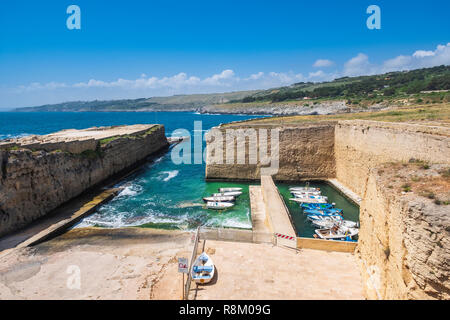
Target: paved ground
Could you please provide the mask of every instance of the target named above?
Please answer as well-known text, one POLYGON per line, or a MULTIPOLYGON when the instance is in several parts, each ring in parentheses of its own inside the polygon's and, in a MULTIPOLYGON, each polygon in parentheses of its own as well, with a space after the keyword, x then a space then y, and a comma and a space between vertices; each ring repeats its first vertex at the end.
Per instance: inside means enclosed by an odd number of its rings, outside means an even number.
MULTIPOLYGON (((135 228, 111 229, 89 228, 78 228, 70 231, 61 236, 30 248, 15 249, 0 258, 0 299, 180 299, 182 294, 182 275, 177 272, 177 257, 191 257, 192 244, 192 234, 185 232, 135 228), (79 269, 80 289, 76 288, 74 278, 79 269)), ((193 299, 363 299, 361 280, 354 256, 348 253, 327 252, 304 249, 297 253, 291 249, 275 247, 269 244, 255 244, 206 240, 204 249, 213 259, 217 268, 217 275, 209 285, 199 287, 193 286, 189 296, 193 299)), ((203 251, 203 242, 199 246, 199 252, 203 251)))
MULTIPOLYGON (((230 299, 364 299, 361 278, 354 256, 348 253, 328 252, 305 249, 297 253, 291 249, 275 247, 268 244, 255 244, 215 241, 206 240, 205 250, 215 262, 217 276, 210 284, 197 287, 193 284, 190 294, 190 298, 200 300, 218 299, 222 300, 230 299)), ((162 299, 172 299, 180 289, 180 277, 177 273, 176 265, 169 265, 165 274, 156 285, 153 294, 153 298, 162 299)))
MULTIPOLYGON (((154 284, 163 276, 168 265, 177 266, 177 256, 189 256, 192 249, 190 234, 182 232, 133 228, 115 229, 80 228, 72 230, 57 238, 30 248, 15 249, 8 254, 0 258, 0 300, 7 299, 140 299, 148 300, 151 296, 154 284), (80 287, 77 288, 76 274, 79 274, 80 287)), ((180 298, 181 294, 170 297, 174 299, 180 298)), ((181 293, 181 284, 179 288, 181 293)))
POLYGON ((268 225, 266 225, 266 215, 261 188, 260 186, 249 186, 249 191, 251 211, 252 226, 253 232, 269 233, 271 232, 268 225))

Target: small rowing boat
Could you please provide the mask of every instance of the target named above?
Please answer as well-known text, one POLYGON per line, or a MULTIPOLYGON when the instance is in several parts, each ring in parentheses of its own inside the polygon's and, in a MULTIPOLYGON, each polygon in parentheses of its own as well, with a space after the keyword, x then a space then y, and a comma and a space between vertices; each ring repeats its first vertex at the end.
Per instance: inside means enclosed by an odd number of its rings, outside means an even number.
POLYGON ((320 192, 320 188, 308 187, 292 187, 288 189, 291 191, 306 192, 317 191, 315 192, 320 192))
POLYGON ((211 258, 204 252, 195 260, 191 272, 192 281, 193 279, 197 283, 203 284, 210 282, 214 276, 215 271, 215 267, 213 262, 211 258))
POLYGON ((329 239, 335 240, 339 240, 352 239, 352 237, 357 235, 359 233, 359 229, 355 228, 349 228, 339 225, 334 225, 334 226, 330 228, 320 229, 316 229, 315 232, 318 237, 322 239, 331 240, 329 239))
POLYGON ((204 197, 203 200, 205 202, 233 202, 235 201, 235 197, 233 196, 220 196, 216 197, 212 196, 213 197, 204 197))
POLYGON ((312 224, 320 228, 331 228, 335 225, 337 224, 344 227, 349 228, 358 228, 359 226, 358 222, 351 221, 347 220, 345 220, 339 215, 330 215, 326 216, 320 215, 308 215, 307 218, 312 224))
POLYGON ((216 197, 230 196, 237 197, 239 196, 243 193, 240 191, 235 191, 231 192, 227 192, 217 193, 213 193, 213 195, 211 196, 216 197))
POLYGON ((333 204, 325 203, 304 203, 300 206, 304 209, 317 210, 326 209, 330 209, 334 208, 334 202, 333 204))
POLYGON ((291 198, 288 200, 293 201, 301 204, 306 203, 313 203, 322 204, 327 203, 327 200, 323 199, 309 198, 304 197, 302 198, 291 198))
POLYGON ((222 210, 230 208, 234 206, 234 203, 228 202, 207 202, 206 205, 207 208, 210 209, 218 210, 222 210))
MULTIPOLYGON (((326 203, 328 200, 329 199, 325 196, 315 195, 295 195, 295 198, 299 199, 312 200, 321 200, 325 201, 321 203, 326 203)), ((304 201, 302 202, 308 203, 308 201, 304 201)), ((312 202, 317 202, 315 201, 309 201, 312 202)))
POLYGON ((333 208, 331 209, 305 209, 302 211, 306 214, 323 215, 337 214, 341 215, 343 214, 343 210, 341 209, 337 209, 333 208))
POLYGON ((242 188, 236 187, 231 187, 227 188, 219 188, 218 190, 220 193, 229 192, 242 191, 242 188))
POLYGON ((296 197, 297 196, 320 196, 321 194, 321 192, 319 191, 290 191, 292 195, 296 197))

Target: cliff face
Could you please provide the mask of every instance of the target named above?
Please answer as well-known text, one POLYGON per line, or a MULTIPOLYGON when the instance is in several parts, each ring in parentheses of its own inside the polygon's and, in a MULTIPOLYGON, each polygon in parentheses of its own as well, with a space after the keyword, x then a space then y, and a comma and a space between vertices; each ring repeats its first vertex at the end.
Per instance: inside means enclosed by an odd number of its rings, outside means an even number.
MULTIPOLYGON (((366 296, 373 299, 379 298, 386 299, 450 299, 450 282, 449 278, 450 262, 450 217, 448 205, 438 205, 435 201, 415 192, 403 192, 401 187, 408 180, 407 175, 403 175, 404 168, 393 168, 389 171, 384 166, 382 170, 373 169, 369 176, 366 193, 361 206, 360 216, 361 226, 357 250, 361 260, 362 273, 365 283, 366 296), (393 179, 395 173, 398 180, 393 179)), ((420 178, 421 182, 412 188, 423 188, 427 178, 432 186, 439 185, 439 173, 432 169, 427 169, 427 176, 420 178)), ((443 188, 444 196, 448 196, 448 182, 444 182, 443 188)))
MULTIPOLYGON (((273 176, 277 180, 298 181, 302 179, 325 178, 334 178, 363 199, 360 208, 360 231, 357 249, 367 297, 373 299, 450 299, 450 276, 450 212, 448 204, 450 196, 449 166, 450 162, 450 128, 356 120, 333 123, 323 123, 291 125, 280 125, 280 170, 273 176), (395 163, 398 167, 390 168, 395 163)), ((207 161, 207 177, 223 179, 259 179, 261 166, 244 164, 236 166, 213 164, 207 161)), ((261 125, 237 123, 220 128, 222 131, 239 127, 258 129, 261 125)))
MULTIPOLYGON (((335 175, 334 147, 334 126, 331 122, 326 124, 300 127, 280 127, 278 134, 278 163, 272 163, 272 167, 278 167, 271 173, 275 179, 281 181, 294 181, 306 178, 325 179, 335 175)), ((271 166, 262 163, 260 155, 261 149, 261 141, 267 141, 267 153, 263 149, 263 154, 270 156, 274 155, 276 145, 272 141, 272 130, 277 127, 266 126, 250 127, 239 124, 227 127, 219 127, 223 149, 222 164, 217 164, 213 159, 212 143, 207 143, 207 158, 206 179, 256 180, 260 178, 262 170, 271 166), (248 138, 245 147, 238 145, 238 138, 233 139, 233 135, 244 139, 243 130, 253 129, 257 138, 253 142, 248 138), (245 163, 239 164, 236 159, 238 152, 245 152, 245 163), (252 164, 249 158, 251 153, 259 155, 257 161, 252 164), (231 151, 234 155, 232 164, 227 164, 226 159, 231 151), (261 133, 266 129, 268 140, 265 135, 261 133)))
POLYGON ((33 151, 28 149, 16 148, 12 150, 0 150, 1 173, 0 178, 0 236, 16 230, 45 215, 65 202, 79 195, 84 191, 100 183, 113 175, 129 168, 167 145, 163 126, 156 126, 138 135, 127 135, 113 138, 108 141, 96 141, 96 150, 85 150, 81 153, 77 154, 59 150, 49 151, 33 151))
POLYGON ((336 126, 335 137, 336 178, 362 197, 365 191, 370 169, 376 167, 381 163, 403 161, 407 163, 410 159, 414 159, 436 163, 450 163, 450 129, 408 124, 388 123, 370 121, 355 120, 351 121, 339 121, 336 126))

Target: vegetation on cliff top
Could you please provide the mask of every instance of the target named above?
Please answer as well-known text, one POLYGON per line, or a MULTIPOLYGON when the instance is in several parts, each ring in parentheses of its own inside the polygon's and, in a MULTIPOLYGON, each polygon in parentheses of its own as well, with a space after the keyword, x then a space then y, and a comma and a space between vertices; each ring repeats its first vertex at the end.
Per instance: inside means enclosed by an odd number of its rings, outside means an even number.
POLYGON ((256 107, 264 108, 272 104, 305 101, 308 105, 330 100, 345 100, 347 105, 355 107, 364 107, 371 104, 385 104, 391 101, 406 98, 413 96, 416 100, 420 100, 427 96, 426 91, 445 91, 436 93, 441 100, 449 101, 450 79, 450 66, 440 66, 431 68, 421 69, 404 72, 394 72, 378 75, 340 78, 329 82, 315 83, 297 83, 289 86, 271 89, 208 94, 178 95, 167 97, 157 97, 137 99, 129 99, 106 101, 94 101, 86 102, 80 101, 26 108, 19 108, 14 111, 201 111, 203 107, 209 106, 208 111, 213 112, 216 107, 219 113, 221 108, 235 109, 245 113, 245 107, 256 107))
POLYGON ((355 119, 392 122, 408 122, 446 126, 450 126, 450 103, 443 103, 441 104, 425 104, 410 106, 398 107, 394 109, 385 110, 370 112, 348 113, 329 115, 315 115, 293 116, 288 116, 265 118, 243 121, 244 123, 259 124, 297 124, 307 122, 343 120, 357 120, 355 119))
POLYGON ((259 101, 263 101, 278 102, 291 100, 308 98, 321 99, 346 99, 348 104, 357 103, 362 99, 366 99, 370 98, 382 102, 384 98, 388 97, 422 93, 424 91, 433 91, 450 90, 450 66, 439 66, 439 67, 420 69, 404 72, 393 72, 380 75, 340 78, 330 82, 316 83, 297 83, 287 87, 280 88, 273 90, 267 90, 250 95, 238 101, 231 101, 247 103, 259 101))

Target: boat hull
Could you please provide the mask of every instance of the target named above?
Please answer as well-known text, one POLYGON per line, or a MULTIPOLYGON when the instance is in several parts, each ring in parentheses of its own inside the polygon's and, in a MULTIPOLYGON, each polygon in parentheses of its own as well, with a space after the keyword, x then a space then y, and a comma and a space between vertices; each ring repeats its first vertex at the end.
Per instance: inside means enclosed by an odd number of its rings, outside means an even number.
POLYGON ((215 271, 215 267, 212 259, 204 252, 195 260, 195 261, 191 269, 191 277, 194 282, 198 284, 205 284, 210 282, 214 277, 215 271), (202 260, 203 258, 207 258, 207 261, 202 260), (195 272, 200 270, 198 269, 202 270, 199 272, 195 272))

